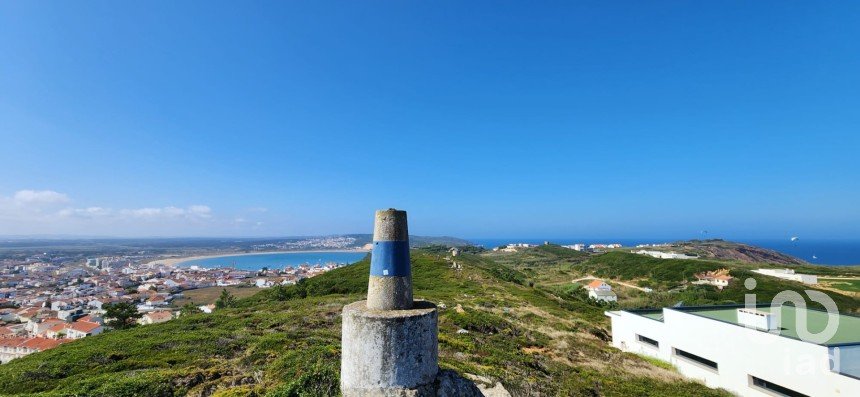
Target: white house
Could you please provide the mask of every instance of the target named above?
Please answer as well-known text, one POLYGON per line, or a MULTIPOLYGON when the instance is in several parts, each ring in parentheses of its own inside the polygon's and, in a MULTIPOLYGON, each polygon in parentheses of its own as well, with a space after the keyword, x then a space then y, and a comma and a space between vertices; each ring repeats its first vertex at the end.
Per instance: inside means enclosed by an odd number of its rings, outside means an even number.
POLYGON ((603 281, 598 279, 585 286, 585 289, 588 290, 588 296, 593 299, 600 301, 613 302, 617 301, 617 295, 611 291, 611 286, 603 281))
POLYGON ((173 316, 172 312, 168 311, 155 311, 144 314, 138 321, 139 324, 144 325, 159 323, 165 322, 171 320, 173 316))
POLYGON ((793 281, 797 281, 806 284, 816 284, 818 283, 816 275, 801 274, 797 273, 792 269, 757 269, 759 270, 754 270, 754 272, 765 275, 793 281))
POLYGON ((675 252, 668 252, 645 250, 639 250, 632 253, 650 256, 655 258, 664 259, 696 259, 699 257, 684 254, 680 254, 675 252))
POLYGON ((562 247, 578 251, 583 251, 587 250, 586 244, 578 243, 577 244, 567 245, 562 245, 562 247))
POLYGON ((712 285, 722 289, 728 286, 733 279, 733 277, 729 275, 729 271, 726 269, 721 269, 716 271, 711 271, 695 274, 694 277, 698 280, 692 283, 695 284, 712 285))
POLYGON ((611 286, 602 280, 598 279, 596 279, 591 282, 585 286, 586 289, 590 291, 611 291, 611 286))
POLYGON ((4 364, 10 361, 30 354, 47 350, 55 347, 65 342, 64 340, 51 339, 39 337, 29 338, 21 338, 16 337, 12 338, 0 338, 0 364, 4 364))
POLYGON ((69 324, 66 329, 66 334, 68 338, 73 339, 80 339, 88 336, 100 334, 103 330, 103 328, 101 324, 82 321, 76 321, 76 322, 69 324))
POLYGON ((708 307, 689 307, 605 312, 612 322, 612 345, 622 350, 656 358, 674 364, 680 373, 714 388, 723 388, 739 395, 756 397, 777 396, 860 396, 860 318, 789 306, 745 308, 741 306, 712 306, 708 307), (802 340, 802 327, 807 327, 813 332, 820 332, 832 321, 839 321, 835 334, 821 343, 802 340), (808 319, 807 324, 796 324, 795 319, 804 317, 808 319))

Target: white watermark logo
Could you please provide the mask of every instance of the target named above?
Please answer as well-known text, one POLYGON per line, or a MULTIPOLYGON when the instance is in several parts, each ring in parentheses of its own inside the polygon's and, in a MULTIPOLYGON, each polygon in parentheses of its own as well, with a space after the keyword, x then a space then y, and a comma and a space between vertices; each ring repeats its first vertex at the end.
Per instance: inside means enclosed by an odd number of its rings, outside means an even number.
MULTIPOLYGON (((822 305, 825 311, 813 310, 807 310, 807 299, 797 291, 785 290, 776 294, 770 302, 769 310, 765 312, 759 309, 763 306, 758 302, 756 294, 752 293, 745 294, 745 310, 749 313, 760 316, 758 323, 742 322, 740 311, 738 320, 740 324, 747 328, 765 331, 779 336, 785 331, 792 329, 794 333, 786 336, 796 337, 803 341, 823 345, 832 340, 838 331, 840 320, 839 310, 834 300, 824 293, 816 290, 803 290, 809 299, 822 305), (783 328, 783 320, 793 314, 794 318, 793 329, 789 323, 783 328), (795 309, 791 311, 784 311, 783 306, 789 302, 795 309)), ((828 354, 823 363, 820 357, 799 357, 795 354, 792 362, 795 368, 785 368, 786 373, 803 374, 815 373, 815 369, 822 365, 822 369, 840 372, 840 350, 837 346, 828 350, 828 354)), ((744 282, 744 286, 751 291, 757 287, 757 281, 753 278, 747 278, 744 282)), ((758 343, 770 343, 776 340, 766 338, 757 340, 758 343)), ((785 365, 789 367, 790 363, 786 361, 785 365)))

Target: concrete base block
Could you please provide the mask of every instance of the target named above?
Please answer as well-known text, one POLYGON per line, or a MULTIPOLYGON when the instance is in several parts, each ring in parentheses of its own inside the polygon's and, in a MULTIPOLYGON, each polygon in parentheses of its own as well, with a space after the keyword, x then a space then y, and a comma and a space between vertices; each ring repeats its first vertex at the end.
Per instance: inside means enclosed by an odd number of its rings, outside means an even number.
POLYGON ((384 396, 435 396, 435 382, 438 371, 437 309, 433 303, 425 301, 415 301, 410 310, 378 310, 368 309, 366 301, 358 301, 343 308, 342 331, 341 391, 345 397, 384 396))
POLYGON ((411 308, 413 303, 412 284, 411 276, 393 277, 389 277, 369 276, 367 307, 378 310, 398 310, 411 308))

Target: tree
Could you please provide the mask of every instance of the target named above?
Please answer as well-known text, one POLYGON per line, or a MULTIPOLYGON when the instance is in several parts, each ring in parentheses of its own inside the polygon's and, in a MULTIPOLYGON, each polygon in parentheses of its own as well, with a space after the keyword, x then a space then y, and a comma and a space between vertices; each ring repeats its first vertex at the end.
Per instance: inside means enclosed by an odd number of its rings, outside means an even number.
POLYGON ((202 310, 196 305, 192 302, 189 302, 184 305, 183 306, 180 310, 181 315, 188 315, 202 313, 202 310))
POLYGON ((287 287, 283 285, 279 284, 273 287, 269 290, 270 296, 274 299, 278 301, 283 301, 291 299, 295 294, 287 287))
POLYGON ((137 306, 130 302, 118 302, 105 305, 105 318, 108 319, 107 325, 115 329, 124 329, 131 328, 137 325, 136 320, 143 316, 137 310, 137 306))
POLYGON ((229 292, 225 289, 223 289, 221 294, 215 303, 216 308, 221 309, 225 308, 234 307, 236 303, 236 298, 229 292))

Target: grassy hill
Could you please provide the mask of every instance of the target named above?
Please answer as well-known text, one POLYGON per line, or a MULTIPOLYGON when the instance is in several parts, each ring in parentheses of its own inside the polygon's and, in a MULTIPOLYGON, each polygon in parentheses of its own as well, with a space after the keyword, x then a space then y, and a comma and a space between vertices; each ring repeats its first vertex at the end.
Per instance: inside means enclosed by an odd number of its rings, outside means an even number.
MULTIPOLYGON (((319 396, 336 394, 338 387, 340 343, 340 314, 343 304, 364 298, 368 266, 367 261, 324 274, 292 287, 267 290, 240 301, 238 307, 220 310, 210 315, 186 315, 170 322, 111 332, 77 341, 0 366, 0 394, 10 395, 71 396, 179 396, 183 395, 252 396, 319 396)), ((415 297, 432 300, 440 305, 440 366, 501 382, 513 395, 614 396, 644 395, 661 396, 719 396, 728 394, 686 380, 670 369, 608 347, 608 323, 602 307, 573 296, 559 296, 544 288, 530 287, 528 274, 483 256, 463 255, 456 257, 463 270, 454 270, 442 256, 417 251, 413 253, 415 297)))
MULTIPOLYGON (((549 245, 513 253, 462 254, 455 258, 462 270, 454 270, 441 249, 412 250, 415 296, 436 302, 440 308, 439 337, 441 367, 483 377, 491 385, 498 381, 515 396, 536 395, 557 396, 708 396, 729 395, 682 378, 668 366, 609 348, 609 323, 603 312, 609 307, 589 300, 574 279, 593 275, 611 280, 652 285, 653 294, 615 284, 623 307, 660 307, 682 301, 688 305, 742 302, 747 291, 740 281, 721 291, 712 287, 688 285, 693 273, 727 267, 736 279, 756 278, 759 301, 767 301, 781 290, 802 291, 810 287, 752 273, 750 269, 763 266, 731 261, 693 260, 663 260, 621 252, 590 255, 549 245)), ((186 315, 170 322, 94 336, 0 366, 0 394, 28 396, 326 396, 338 393, 340 349, 340 313, 343 305, 365 297, 369 267, 367 260, 287 287, 268 289, 239 301, 238 306, 209 314, 186 315)), ((828 291, 844 312, 857 312, 860 306, 855 298, 828 291)), ((840 274, 852 276, 857 269, 844 269, 840 274)))

